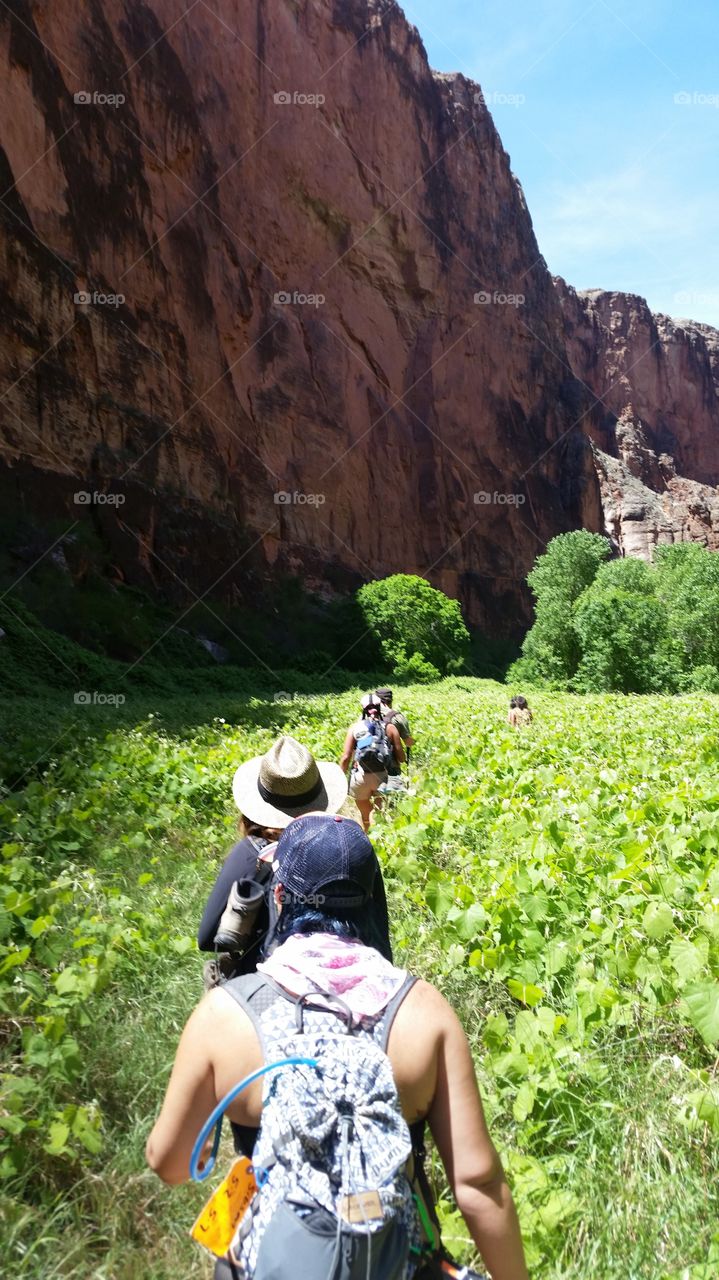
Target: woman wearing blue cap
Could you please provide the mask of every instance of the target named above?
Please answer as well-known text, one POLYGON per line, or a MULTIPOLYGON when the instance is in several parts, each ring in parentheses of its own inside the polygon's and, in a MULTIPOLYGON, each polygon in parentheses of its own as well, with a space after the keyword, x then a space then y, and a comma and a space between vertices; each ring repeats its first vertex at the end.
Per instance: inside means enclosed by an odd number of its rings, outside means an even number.
POLYGON ((403 1280, 424 1274, 413 1197, 403 1199, 412 1147, 407 1126, 429 1126, 458 1206, 494 1280, 529 1280, 512 1196, 486 1126, 469 1045, 457 1016, 437 989, 393 966, 376 948, 381 929, 374 897, 377 862, 371 842, 354 821, 324 814, 299 817, 286 828, 275 847, 274 893, 279 912, 278 947, 253 975, 237 978, 207 994, 192 1014, 183 1032, 161 1112, 147 1143, 147 1162, 168 1184, 188 1180, 193 1144, 217 1104, 244 1078, 266 1069, 227 1109, 235 1123, 258 1130, 253 1159, 259 1190, 241 1219, 226 1262, 219 1262, 216 1276, 305 1280, 364 1277, 403 1280), (373 1170, 383 1155, 394 1166, 388 1182, 353 1183, 349 1172, 373 1170), (278 1053, 290 1056, 292 1064, 276 1069, 278 1053), (322 1187, 338 1191, 328 1208, 322 1187), (287 1189, 292 1172, 291 1190, 278 1203, 277 1187, 287 1189), (315 1261, 322 1248, 332 1265, 315 1261))

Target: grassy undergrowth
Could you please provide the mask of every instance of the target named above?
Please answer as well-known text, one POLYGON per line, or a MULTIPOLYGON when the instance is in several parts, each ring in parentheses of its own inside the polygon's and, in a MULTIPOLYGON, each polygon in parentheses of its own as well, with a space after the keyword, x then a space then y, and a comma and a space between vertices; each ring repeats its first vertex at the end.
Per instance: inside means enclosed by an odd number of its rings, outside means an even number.
MULTIPOLYGON (((415 791, 377 822, 374 838, 386 869, 397 959, 438 984, 456 1006, 472 1039, 492 1133, 502 1152, 517 1199, 533 1275, 540 1280, 712 1280, 719 1274, 719 871, 719 700, 706 696, 691 699, 537 696, 535 725, 517 733, 504 724, 508 691, 499 685, 464 678, 402 692, 418 741, 412 769, 415 791)), ((0 1100, 0 1212, 9 1274, 42 1280, 160 1280, 212 1272, 186 1233, 207 1189, 165 1189, 143 1166, 143 1145, 162 1094, 181 1026, 201 990, 201 966, 192 940, 206 892, 235 832, 229 780, 238 761, 267 747, 277 732, 292 731, 322 756, 337 759, 358 691, 272 701, 272 693, 215 693, 208 698, 166 698, 119 708, 71 706, 65 695, 5 706, 0 887, 0 1028, 3 1060, 0 1100)), ((472 1251, 436 1171, 447 1240, 468 1261, 472 1251)))

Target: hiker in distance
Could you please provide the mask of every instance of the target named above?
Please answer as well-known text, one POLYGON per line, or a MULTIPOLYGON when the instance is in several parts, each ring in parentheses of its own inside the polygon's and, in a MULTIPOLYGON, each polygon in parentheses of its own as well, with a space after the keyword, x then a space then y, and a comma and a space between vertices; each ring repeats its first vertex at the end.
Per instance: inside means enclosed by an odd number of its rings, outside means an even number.
POLYGON ((169 1184, 187 1181, 192 1147, 217 1104, 245 1077, 282 1058, 297 1056, 311 1061, 273 1069, 239 1093, 227 1109, 232 1121, 258 1133, 251 1158, 259 1188, 240 1222, 227 1257, 217 1263, 215 1279, 278 1280, 406 1280, 424 1274, 421 1220, 412 1191, 412 1137, 428 1123, 458 1206, 493 1280, 529 1280, 515 1206, 486 1124, 467 1038, 451 1006, 433 986, 394 967, 373 947, 377 922, 373 902, 377 865, 371 842, 354 821, 337 816, 309 815, 291 822, 277 842, 274 888, 280 945, 256 975, 241 977, 208 992, 191 1015, 182 1035, 161 1111, 147 1143, 147 1163, 169 1184))
POLYGON ((404 747, 408 765, 410 760, 410 750, 414 743, 414 739, 411 735, 409 722, 405 713, 398 709, 393 708, 393 691, 389 688, 375 689, 375 696, 380 700, 380 710, 384 726, 392 724, 398 729, 404 747))
POLYGON ((380 788, 387 783, 390 769, 405 762, 405 755, 401 737, 393 723, 383 725, 380 700, 373 694, 365 694, 361 700, 362 718, 350 726, 347 732, 340 762, 340 767, 344 774, 351 762, 349 793, 359 809, 365 833, 369 828, 373 811, 380 808, 382 803, 380 788))
POLYGON ((507 719, 509 724, 515 727, 524 727, 529 725, 533 719, 533 715, 526 698, 522 695, 517 695, 511 698, 507 719))
MULTIPOLYGON (((239 829, 242 838, 233 846, 217 876, 203 912, 197 938, 199 950, 216 954, 206 967, 206 982, 212 986, 224 976, 253 972, 259 960, 273 948, 276 919, 270 888, 274 848, 282 832, 292 820, 310 811, 336 814, 347 798, 347 782, 343 770, 333 762, 315 760, 310 750, 294 738, 285 734, 277 739, 264 756, 257 756, 239 766, 232 782, 233 797, 240 812, 239 829)), ((391 960, 388 919, 383 879, 379 869, 376 879, 376 903, 380 927, 379 950, 391 960)))

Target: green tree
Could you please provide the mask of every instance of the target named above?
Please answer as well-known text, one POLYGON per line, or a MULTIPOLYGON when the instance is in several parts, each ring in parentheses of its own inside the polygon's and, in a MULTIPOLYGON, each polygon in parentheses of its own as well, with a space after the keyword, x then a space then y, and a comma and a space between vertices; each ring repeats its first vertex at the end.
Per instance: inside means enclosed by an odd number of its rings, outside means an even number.
POLYGON ((422 578, 413 575, 397 574, 385 579, 366 584, 357 592, 357 600, 367 629, 380 646, 384 659, 396 673, 406 679, 427 680, 462 671, 469 652, 470 637, 458 603, 434 588, 422 578))
POLYGON ((719 554, 697 543, 681 543, 656 548, 655 554, 657 593, 667 609, 669 632, 678 663, 683 671, 688 673, 699 667, 719 667, 719 554))
POLYGON ((544 554, 538 557, 527 580, 536 600, 535 621, 522 646, 522 657, 510 669, 508 677, 514 682, 538 683, 556 687, 565 687, 577 668, 580 657, 578 642, 572 621, 572 607, 581 594, 593 581, 600 567, 610 554, 610 545, 607 538, 581 530, 559 535, 550 541, 544 554))
POLYGON ((667 634, 667 618, 665 606, 655 595, 656 573, 646 562, 633 559, 622 559, 601 566, 593 582, 577 600, 572 613, 572 625, 581 654, 579 665, 571 684, 581 692, 602 692, 607 691, 645 693, 665 687, 672 677, 662 650, 667 634))

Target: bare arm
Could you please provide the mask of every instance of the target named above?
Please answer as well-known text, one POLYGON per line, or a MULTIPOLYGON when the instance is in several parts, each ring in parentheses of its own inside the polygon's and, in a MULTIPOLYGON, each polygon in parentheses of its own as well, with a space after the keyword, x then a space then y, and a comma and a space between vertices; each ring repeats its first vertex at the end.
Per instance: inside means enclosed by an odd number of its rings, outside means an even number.
POLYGON ((396 761, 400 764, 406 762, 406 757, 402 740, 398 730, 393 724, 388 724, 386 728, 387 735, 392 745, 396 761))
POLYGON ((353 728, 350 728, 347 733, 340 762, 340 766, 345 773, 354 754, 356 744, 354 735, 353 728))
POLYGON ((214 1073, 208 1050, 216 1030, 213 1012, 213 993, 209 993, 194 1010, 183 1031, 161 1110, 146 1145, 146 1159, 151 1168, 166 1182, 174 1185, 188 1180, 190 1155, 197 1136, 216 1103, 214 1073))
POLYGON ((442 996, 442 1030, 434 1098, 428 1116, 429 1124, 458 1206, 493 1280, 529 1280, 515 1206, 496 1150, 488 1133, 468 1042, 460 1022, 442 996))

